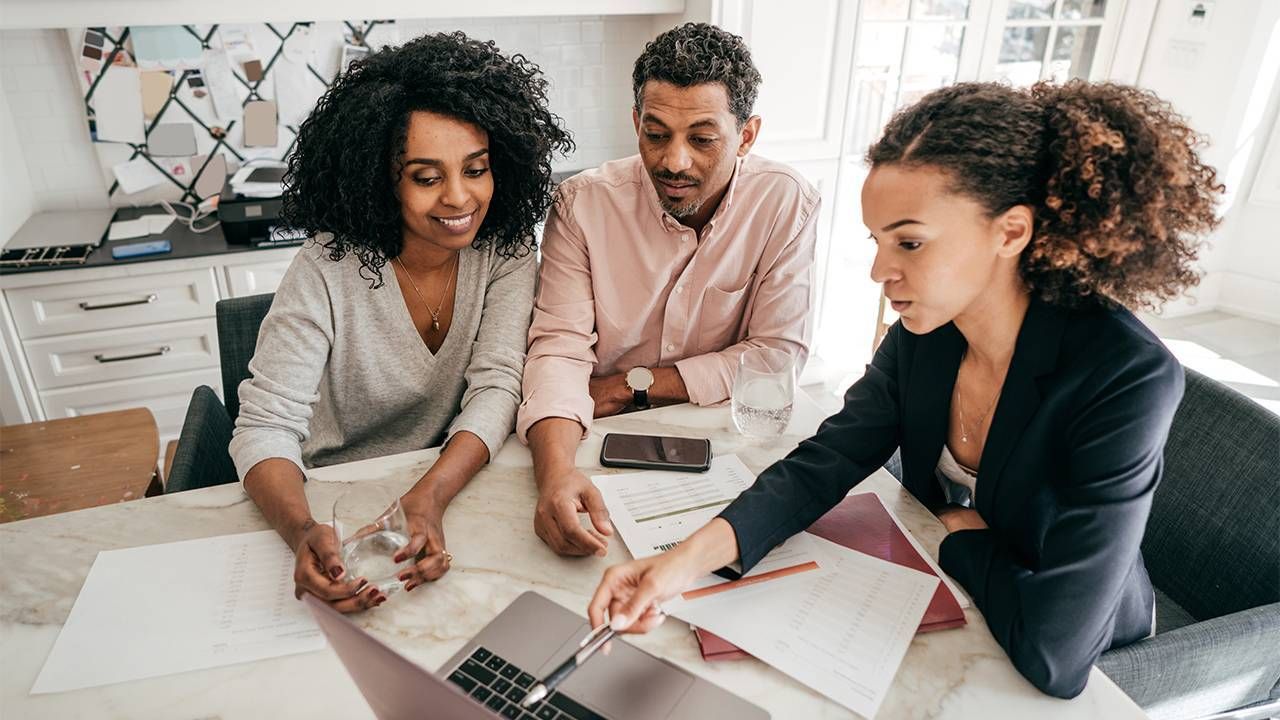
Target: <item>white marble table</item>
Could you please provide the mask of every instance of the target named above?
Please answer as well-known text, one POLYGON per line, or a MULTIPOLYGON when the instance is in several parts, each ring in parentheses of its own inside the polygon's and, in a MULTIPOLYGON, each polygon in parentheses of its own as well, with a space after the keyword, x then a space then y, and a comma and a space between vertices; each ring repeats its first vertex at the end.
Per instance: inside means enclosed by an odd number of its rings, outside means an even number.
MULTIPOLYGON (((266 529, 262 516, 237 484, 0 525, 0 718, 163 718, 171 720, 219 718, 372 718, 371 712, 331 650, 58 694, 28 695, 98 551, 266 529)), ((603 568, 630 557, 619 540, 612 541, 608 558, 567 559, 554 555, 533 535, 532 516, 536 497, 528 451, 513 439, 450 506, 445 519, 446 543, 455 557, 452 569, 440 582, 391 597, 387 603, 356 618, 365 629, 421 665, 434 670, 521 592, 532 589, 582 614, 603 568)), ((967 627, 916 636, 877 718, 1141 718, 1145 715, 1096 668, 1083 695, 1069 702, 1043 696, 1017 674, 976 610, 969 609, 967 627)), ((854 714, 756 660, 704 663, 687 624, 672 620, 635 643, 768 709, 775 718, 847 718, 854 714)), ((738 453, 750 468, 760 471, 815 428, 820 418, 811 401, 797 404, 797 416, 786 437, 770 445, 751 444, 729 429, 728 408, 673 407, 599 421, 577 459, 589 474, 596 474, 600 440, 608 430, 710 436, 716 454, 738 453)), ((306 492, 316 512, 352 483, 373 483, 402 491, 432 463, 437 451, 423 451, 315 470, 306 492)), ((943 527, 883 470, 858 488, 877 491, 935 558, 943 527)), ((138 597, 138 603, 161 605, 165 597, 138 597)))

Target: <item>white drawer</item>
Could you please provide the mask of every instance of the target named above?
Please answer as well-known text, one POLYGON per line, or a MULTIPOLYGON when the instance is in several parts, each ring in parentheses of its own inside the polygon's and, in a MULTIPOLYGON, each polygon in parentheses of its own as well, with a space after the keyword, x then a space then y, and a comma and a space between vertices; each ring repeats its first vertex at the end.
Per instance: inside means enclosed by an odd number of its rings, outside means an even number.
POLYGON ((271 262, 242 265, 231 265, 226 267, 228 289, 231 297, 238 297, 275 292, 291 263, 291 259, 271 262))
POLYGON ((48 419, 70 417, 135 407, 147 407, 154 414, 160 436, 164 438, 179 435, 193 390, 200 385, 209 385, 221 396, 221 371, 215 368, 181 373, 117 381, 42 392, 40 396, 48 419))
POLYGON ((196 320, 61 336, 27 341, 24 347, 37 388, 44 390, 94 383, 219 366, 216 322, 211 319, 196 320))
POLYGON ((20 335, 24 339, 192 319, 214 317, 218 294, 214 268, 192 270, 24 288, 7 291, 6 296, 20 335))

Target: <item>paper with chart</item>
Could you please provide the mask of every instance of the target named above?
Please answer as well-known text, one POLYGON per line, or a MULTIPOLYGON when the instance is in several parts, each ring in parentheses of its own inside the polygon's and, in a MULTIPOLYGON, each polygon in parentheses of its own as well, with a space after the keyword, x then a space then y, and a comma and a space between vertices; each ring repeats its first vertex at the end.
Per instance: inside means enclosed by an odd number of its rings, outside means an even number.
POLYGON ((663 605, 669 614, 722 637, 748 653, 867 718, 875 717, 937 586, 938 578, 851 550, 821 538, 812 538, 829 569, 826 573, 797 577, 794 582, 744 589, 734 593, 663 605))
POLYGON ((293 595, 294 554, 272 530, 110 551, 100 551, 68 617, 31 691, 33 695, 99 686, 322 649, 327 642, 305 608, 293 595))
MULTIPOLYGON (((596 476, 591 479, 599 490, 610 513, 610 519, 635 559, 649 557, 670 550, 712 519, 755 481, 755 476, 735 454, 713 458, 710 469, 705 473, 649 471, 596 476)), ((741 580, 729 581, 713 576, 705 577, 685 592, 696 597, 798 575, 824 572, 812 535, 801 532, 770 552, 741 580)))

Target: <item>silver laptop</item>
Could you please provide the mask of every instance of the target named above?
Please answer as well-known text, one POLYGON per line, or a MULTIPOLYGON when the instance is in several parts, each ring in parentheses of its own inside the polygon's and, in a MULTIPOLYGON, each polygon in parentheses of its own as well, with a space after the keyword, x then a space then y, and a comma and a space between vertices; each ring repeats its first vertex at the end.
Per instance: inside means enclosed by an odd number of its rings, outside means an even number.
POLYGON ((463 720, 499 717, 521 720, 700 720, 708 718, 768 719, 769 713, 711 683, 618 639, 609 655, 593 658, 543 701, 526 710, 518 706, 526 690, 576 650, 589 628, 586 619, 535 593, 525 591, 433 675, 374 638, 312 595, 303 599, 379 720, 431 717, 463 720))

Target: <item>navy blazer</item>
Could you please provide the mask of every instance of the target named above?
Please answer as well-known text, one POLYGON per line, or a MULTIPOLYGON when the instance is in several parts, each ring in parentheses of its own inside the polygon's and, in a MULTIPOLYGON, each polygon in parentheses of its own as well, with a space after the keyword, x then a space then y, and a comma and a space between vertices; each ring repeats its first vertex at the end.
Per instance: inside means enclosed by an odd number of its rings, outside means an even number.
MULTIPOLYGON (((1184 387, 1184 370, 1160 341, 1127 310, 1096 307, 1068 309, 1033 300, 1025 316, 978 468, 975 507, 990 528, 950 533, 940 547, 940 566, 969 592, 992 632, 1019 671, 1044 693, 1072 698, 1083 690, 1091 667, 1102 652, 1146 637, 1152 630, 1154 594, 1139 550, 1155 488, 1162 474, 1163 447, 1184 387)), ((764 471, 753 486, 720 514, 734 527, 744 572, 780 542, 808 527, 901 448, 902 484, 927 507, 935 510, 946 502, 935 471, 947 435, 951 397, 966 341, 952 323, 924 335, 913 335, 898 323, 890 329, 863 377, 846 392, 843 408, 786 457, 764 471)))

